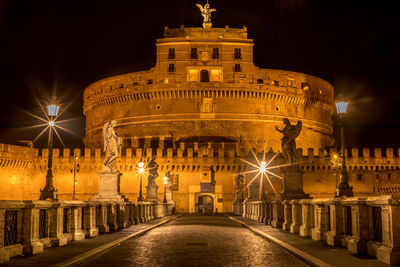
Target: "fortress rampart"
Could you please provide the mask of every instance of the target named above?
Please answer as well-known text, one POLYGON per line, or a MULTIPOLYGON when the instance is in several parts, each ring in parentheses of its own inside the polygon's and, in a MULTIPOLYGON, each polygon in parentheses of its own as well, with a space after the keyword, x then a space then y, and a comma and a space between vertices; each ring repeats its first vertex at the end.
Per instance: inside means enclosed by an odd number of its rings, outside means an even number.
MULTIPOLYGON (((182 143, 176 148, 124 148, 121 156, 117 159, 116 168, 122 172, 121 183, 121 192, 133 201, 137 198, 139 190, 139 177, 136 170, 137 162, 141 159, 145 160, 152 155, 156 156, 156 161, 160 165, 158 171, 161 178, 169 170, 175 177, 176 188, 172 191, 179 211, 189 211, 191 207, 190 197, 200 190, 195 187, 203 181, 202 173, 208 172, 211 165, 215 172, 215 195, 222 200, 219 210, 230 211, 232 207, 231 203, 234 199, 234 177, 239 172, 246 172, 252 168, 239 159, 239 150, 231 146, 215 148, 211 145, 190 147, 182 143)), ((44 187, 47 168, 48 149, 36 149, 0 144, 0 178, 2 182, 0 193, 2 199, 38 199, 40 190, 44 187)), ((354 186, 356 195, 382 194, 399 190, 396 186, 389 188, 391 184, 400 184, 400 175, 399 171, 400 163, 400 149, 395 150, 391 148, 383 149, 352 148, 347 150, 348 154, 347 163, 350 180, 350 184, 354 186)), ((53 163, 54 183, 59 192, 61 199, 72 199, 73 175, 70 171, 74 168, 75 156, 80 167, 76 177, 77 182, 76 189, 78 199, 86 200, 96 194, 98 189, 98 172, 101 172, 105 153, 100 149, 53 149, 53 163)), ((332 155, 337 153, 335 149, 324 150, 298 149, 300 160, 301 169, 304 173, 304 190, 316 197, 333 196, 338 178, 337 174, 339 170, 338 166, 334 164, 332 155)), ((272 180, 276 190, 280 190, 282 182, 278 179, 272 180)), ((159 198, 162 199, 162 178, 156 180, 159 187, 159 198)), ((268 194, 274 195, 273 189, 267 186, 268 194)), ((147 178, 143 176, 144 190, 147 183, 147 178)))

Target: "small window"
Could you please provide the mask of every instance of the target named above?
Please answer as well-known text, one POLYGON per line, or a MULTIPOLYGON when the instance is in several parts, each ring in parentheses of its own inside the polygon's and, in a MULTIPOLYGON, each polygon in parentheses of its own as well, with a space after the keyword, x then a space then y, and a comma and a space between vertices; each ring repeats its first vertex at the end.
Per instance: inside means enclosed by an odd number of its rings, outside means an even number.
POLYGON ((275 80, 273 82, 274 87, 275 86, 279 86, 279 82, 275 80))
POLYGON ((234 71, 237 72, 241 72, 241 68, 240 64, 235 64, 235 66, 234 71))
POLYGON ((175 59, 175 48, 169 48, 168 60, 169 59, 175 59))
POLYGON ((358 181, 362 181, 362 174, 360 173, 357 174, 357 179, 358 181))
POLYGON ((172 73, 170 72, 175 72, 175 68, 174 64, 169 64, 168 71, 168 72, 172 73))
POLYGON ((132 82, 134 83, 131 85, 136 86, 139 84, 137 82, 132 82))
POLYGON ((197 59, 198 58, 197 49, 198 48, 191 48, 191 52, 190 57, 192 59, 197 59))
POLYGON ((120 84, 119 87, 121 89, 124 87, 123 84, 120 84))
POLYGON ((234 53, 234 59, 241 59, 241 49, 239 48, 235 48, 234 53))
POLYGON ((147 80, 147 84, 153 84, 153 80, 152 79, 148 79, 150 80, 147 80))
POLYGON ((219 48, 213 48, 212 60, 213 59, 219 59, 219 48))
POLYGON ((391 174, 389 172, 387 178, 388 176, 388 180, 392 179, 391 178, 391 174))
POLYGON ((201 70, 200 73, 200 82, 209 82, 209 74, 208 70, 201 70))
POLYGON ((301 89, 305 90, 303 91, 308 91, 309 89, 309 85, 306 83, 301 83, 301 89))
POLYGON ((257 79, 257 84, 263 84, 263 79, 257 79))

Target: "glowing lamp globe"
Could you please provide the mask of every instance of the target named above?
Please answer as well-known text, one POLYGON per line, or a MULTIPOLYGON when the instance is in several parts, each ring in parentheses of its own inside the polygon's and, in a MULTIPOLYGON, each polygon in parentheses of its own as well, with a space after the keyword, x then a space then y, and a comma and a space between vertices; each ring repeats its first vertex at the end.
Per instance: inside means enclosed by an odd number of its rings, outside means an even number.
POLYGON ((51 104, 47 105, 48 116, 49 115, 51 117, 57 116, 59 111, 60 106, 55 104, 51 104))
POLYGON ((162 178, 164 179, 164 184, 167 184, 168 182, 168 178, 166 176, 162 178))
POLYGON ((336 105, 337 113, 340 115, 348 113, 347 112, 349 102, 348 104, 348 102, 340 101, 341 102, 337 102, 336 105))
POLYGON ((266 162, 264 161, 262 161, 260 165, 259 170, 261 173, 265 173, 266 171, 266 162))
POLYGON ((142 173, 140 174, 144 173, 144 163, 143 162, 139 162, 138 164, 139 170, 138 168, 139 172, 140 173, 142 173))

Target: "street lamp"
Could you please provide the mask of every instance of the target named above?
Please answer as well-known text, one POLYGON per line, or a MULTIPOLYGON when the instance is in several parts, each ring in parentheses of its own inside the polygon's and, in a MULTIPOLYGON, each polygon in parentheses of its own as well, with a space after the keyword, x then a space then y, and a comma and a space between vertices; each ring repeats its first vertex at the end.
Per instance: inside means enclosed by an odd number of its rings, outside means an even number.
POLYGON ((260 183, 260 193, 259 195, 260 201, 264 201, 265 200, 264 183, 264 175, 266 171, 267 165, 268 164, 264 161, 263 160, 260 164, 259 170, 261 174, 260 183))
POLYGON ((40 190, 40 200, 44 200, 49 199, 54 200, 58 200, 57 190, 54 188, 53 183, 52 165, 53 151, 53 134, 52 132, 55 125, 54 121, 59 111, 60 105, 53 101, 47 105, 47 114, 49 118, 48 125, 49 123, 49 134, 48 151, 49 149, 48 158, 48 168, 46 178, 46 184, 43 190, 40 190))
POLYGON ((75 156, 73 171, 72 169, 69 171, 73 172, 73 200, 75 200, 76 188, 77 181, 76 180, 76 173, 78 173, 79 172, 80 164, 77 163, 78 157, 79 156, 75 156))
POLYGON ((336 197, 340 197, 344 196, 351 197, 353 196, 353 191, 348 182, 348 174, 346 168, 345 147, 344 126, 345 116, 346 116, 349 103, 345 101, 340 101, 336 102, 336 107, 339 118, 341 130, 341 152, 342 156, 341 158, 342 160, 340 178, 340 182, 337 188, 336 193, 336 197))
POLYGON ((165 175, 163 179, 164 181, 164 196, 163 203, 167 203, 166 194, 166 189, 168 182, 168 177, 166 176, 165 175))
POLYGON ((140 189, 139 193, 138 202, 140 202, 144 201, 144 199, 142 191, 142 178, 143 174, 145 171, 144 166, 144 162, 142 161, 141 160, 138 164, 138 171, 140 175, 140 189))

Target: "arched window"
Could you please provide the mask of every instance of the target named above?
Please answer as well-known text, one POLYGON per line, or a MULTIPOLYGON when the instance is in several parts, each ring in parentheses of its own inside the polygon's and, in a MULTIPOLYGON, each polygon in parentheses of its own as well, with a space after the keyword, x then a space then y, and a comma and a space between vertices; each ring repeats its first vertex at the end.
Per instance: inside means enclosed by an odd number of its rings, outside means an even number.
POLYGON ((200 82, 209 82, 210 78, 209 79, 209 74, 208 70, 201 70, 200 73, 200 82))

